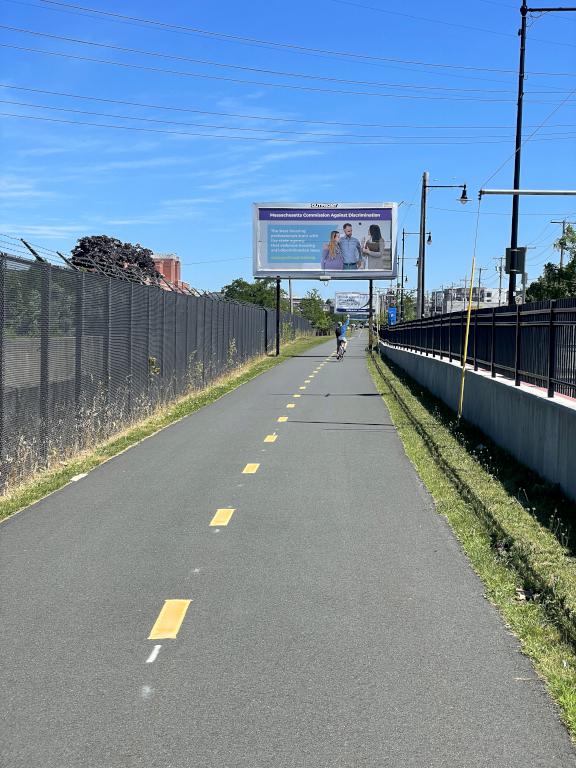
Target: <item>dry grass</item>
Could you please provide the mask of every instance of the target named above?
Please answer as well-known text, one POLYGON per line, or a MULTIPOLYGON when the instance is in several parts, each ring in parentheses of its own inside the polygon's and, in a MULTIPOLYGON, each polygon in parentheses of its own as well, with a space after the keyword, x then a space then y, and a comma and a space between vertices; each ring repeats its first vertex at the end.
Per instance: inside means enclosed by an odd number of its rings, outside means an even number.
POLYGON ((168 403, 158 404, 154 407, 144 403, 139 412, 140 418, 126 426, 117 415, 116 430, 112 437, 100 440, 96 429, 91 436, 92 442, 82 448, 72 446, 75 454, 64 456, 55 449, 49 457, 50 467, 39 471, 33 471, 33 464, 25 481, 15 482, 0 498, 0 520, 9 516, 44 497, 71 481, 74 476, 85 473, 162 429, 216 400, 272 367, 327 340, 317 337, 305 337, 284 344, 279 357, 263 356, 241 365, 237 365, 204 388, 199 387, 197 376, 191 383, 191 391, 185 395, 168 403))

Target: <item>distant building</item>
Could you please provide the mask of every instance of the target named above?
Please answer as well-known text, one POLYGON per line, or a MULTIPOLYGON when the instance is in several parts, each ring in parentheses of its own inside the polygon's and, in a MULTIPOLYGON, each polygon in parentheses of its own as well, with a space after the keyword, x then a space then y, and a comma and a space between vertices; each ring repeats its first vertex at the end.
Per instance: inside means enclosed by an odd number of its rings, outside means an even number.
MULTIPOLYGON (((468 308, 469 288, 455 287, 442 290, 432 291, 426 298, 425 314, 430 315, 464 311, 468 308)), ((507 304, 507 293, 504 289, 479 287, 474 286, 472 292, 472 307, 485 308, 507 304)))
MULTIPOLYGON (((159 254, 153 256, 157 271, 164 277, 166 281, 178 288, 189 290, 190 286, 181 280, 181 265, 179 257, 174 254, 159 254)), ((160 286, 166 290, 173 290, 165 282, 161 281, 160 286)))

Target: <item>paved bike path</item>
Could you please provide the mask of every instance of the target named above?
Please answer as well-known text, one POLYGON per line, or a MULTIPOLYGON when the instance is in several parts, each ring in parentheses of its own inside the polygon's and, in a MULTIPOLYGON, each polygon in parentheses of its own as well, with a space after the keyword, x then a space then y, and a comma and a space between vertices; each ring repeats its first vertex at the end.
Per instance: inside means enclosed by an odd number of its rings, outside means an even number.
POLYGON ((358 766, 556 768, 576 766, 575 752, 543 686, 483 592, 445 521, 439 516, 403 450, 386 408, 366 371, 363 337, 354 337, 343 362, 325 361, 334 346, 332 341, 271 370, 232 393, 105 464, 80 480, 0 525, 0 651, 3 665, 0 764, 16 768, 249 767, 354 768, 358 766), (147 639, 166 598, 191 600, 175 639, 147 639), (236 509, 227 526, 209 526, 218 508, 236 509), (248 463, 260 464, 254 475, 241 473, 248 463))

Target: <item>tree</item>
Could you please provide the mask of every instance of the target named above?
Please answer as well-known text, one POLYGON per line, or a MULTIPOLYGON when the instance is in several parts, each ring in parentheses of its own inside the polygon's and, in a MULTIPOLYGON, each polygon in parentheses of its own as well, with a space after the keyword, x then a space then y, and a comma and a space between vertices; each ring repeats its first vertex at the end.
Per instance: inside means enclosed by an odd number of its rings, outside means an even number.
POLYGON ((416 319, 416 305, 414 297, 409 294, 410 293, 405 292, 403 298, 403 319, 405 322, 410 321, 416 319))
POLYGON ((311 289, 300 302, 300 311, 302 315, 312 323, 315 327, 319 327, 326 316, 324 312, 324 303, 322 297, 317 289, 311 289))
MULTIPOLYGON (((250 283, 241 278, 234 280, 231 284, 227 285, 222 288, 222 294, 230 300, 243 301, 255 304, 262 307, 271 308, 276 308, 276 280, 272 278, 266 278, 250 283)), ((280 303, 282 311, 289 311, 289 302, 285 291, 281 288, 281 298, 280 303)))
POLYGON ((567 256, 565 267, 561 267, 550 262, 544 265, 543 274, 535 281, 531 283, 527 290, 527 301, 538 301, 571 297, 576 295, 576 231, 572 225, 567 225, 564 233, 554 244, 555 250, 563 250, 567 256))
POLYGON ((139 269, 149 278, 156 280, 158 275, 152 256, 152 251, 138 244, 123 243, 119 240, 105 235, 81 237, 72 251, 72 263, 79 267, 91 270, 95 269, 94 265, 103 271, 113 274, 117 269, 127 272, 133 271, 139 274, 139 269))

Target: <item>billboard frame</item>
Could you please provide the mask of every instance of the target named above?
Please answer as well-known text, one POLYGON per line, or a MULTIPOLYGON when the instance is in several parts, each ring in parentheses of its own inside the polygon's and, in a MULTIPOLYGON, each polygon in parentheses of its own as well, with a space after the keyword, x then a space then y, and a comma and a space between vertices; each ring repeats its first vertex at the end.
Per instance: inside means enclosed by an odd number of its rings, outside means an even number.
MULTIPOLYGON (((350 203, 346 202, 331 203, 309 202, 302 203, 268 202, 253 203, 253 278, 273 278, 310 280, 326 278, 333 280, 397 280, 398 263, 397 248, 397 232, 398 204, 394 202, 379 202, 350 203), (383 274, 384 270, 351 270, 347 271, 339 270, 314 269, 298 270, 284 268, 276 269, 271 267, 261 268, 259 261, 261 239, 259 239, 260 229, 259 210, 264 209, 275 209, 319 211, 324 210, 351 212, 355 209, 359 210, 376 209, 389 209, 391 213, 391 247, 392 269, 389 274, 383 274)), ((349 215, 340 218, 350 218, 354 222, 355 217, 349 215)))

